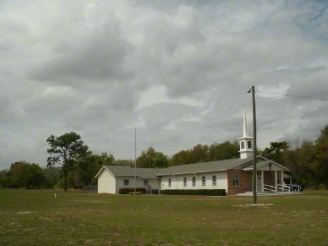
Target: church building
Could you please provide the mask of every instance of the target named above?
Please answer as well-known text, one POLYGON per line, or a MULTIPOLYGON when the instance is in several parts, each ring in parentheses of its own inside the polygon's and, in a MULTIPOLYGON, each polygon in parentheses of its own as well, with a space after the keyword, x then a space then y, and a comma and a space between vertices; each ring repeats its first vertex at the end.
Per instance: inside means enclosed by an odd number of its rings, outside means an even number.
MULTIPOLYGON (((253 137, 248 136, 246 114, 244 111, 243 124, 243 136, 239 138, 240 158, 215 161, 200 163, 180 165, 164 168, 133 168, 126 166, 103 166, 99 171, 96 176, 98 180, 98 193, 103 193, 118 194, 120 188, 140 188, 145 187, 149 193, 154 191, 158 192, 169 189, 225 189, 228 196, 243 193, 253 191, 252 183, 253 169, 253 137)), ((255 188, 258 192, 272 191, 275 192, 284 190, 284 171, 289 171, 285 166, 260 156, 256 156, 257 184, 255 188)))

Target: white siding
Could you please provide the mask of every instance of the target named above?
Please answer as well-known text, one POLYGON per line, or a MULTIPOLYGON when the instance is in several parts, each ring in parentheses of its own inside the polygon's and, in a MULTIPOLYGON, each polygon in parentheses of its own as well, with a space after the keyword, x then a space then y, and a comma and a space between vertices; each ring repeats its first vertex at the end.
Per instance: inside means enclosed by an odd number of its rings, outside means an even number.
POLYGON ((98 180, 98 193, 105 193, 116 194, 116 186, 115 177, 114 177, 105 169, 103 169, 102 173, 99 175, 98 180))
POLYGON ((117 177, 116 180, 116 193, 119 194, 119 189, 122 188, 134 188, 135 186, 135 177, 117 177), (129 185, 124 185, 124 181, 125 179, 129 180, 129 185))
POLYGON ((150 179, 144 178, 146 179, 140 179, 138 180, 138 184, 139 186, 137 187, 145 187, 144 182, 144 180, 148 180, 148 187, 149 185, 151 190, 152 190, 156 189, 160 191, 160 179, 150 179))
POLYGON ((215 172, 211 173, 189 174, 183 175, 167 176, 163 176, 161 179, 161 188, 162 190, 171 189, 224 189, 227 191, 228 187, 227 176, 227 172, 215 172), (216 181, 217 185, 215 186, 212 185, 212 178, 215 174, 216 178, 216 181), (202 177, 205 176, 206 182, 206 186, 202 186, 202 177), (195 177, 196 179, 196 185, 194 188, 192 185, 192 178, 195 177), (183 182, 184 178, 187 178, 187 186, 185 187, 183 182), (169 178, 171 178, 171 187, 169 187, 168 182, 169 178))
MULTIPOLYGON (((119 189, 122 188, 135 188, 135 177, 117 177, 116 182, 116 193, 119 194, 119 189), (129 181, 129 185, 124 185, 124 179, 128 179, 129 181)), ((160 189, 160 183, 159 179, 148 179, 149 184, 151 187, 151 189, 160 189)), ((136 188, 140 188, 144 187, 144 179, 138 179, 137 177, 137 184, 136 188)))

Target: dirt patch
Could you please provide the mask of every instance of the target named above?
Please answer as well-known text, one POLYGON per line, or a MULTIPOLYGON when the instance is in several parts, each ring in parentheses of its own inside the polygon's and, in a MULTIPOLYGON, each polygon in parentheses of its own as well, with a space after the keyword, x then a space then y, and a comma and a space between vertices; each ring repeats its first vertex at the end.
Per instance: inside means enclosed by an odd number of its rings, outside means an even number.
POLYGON ((14 213, 18 214, 30 214, 33 212, 29 211, 19 211, 14 213))
POLYGON ((275 204, 265 203, 261 203, 259 204, 251 204, 237 205, 232 205, 235 207, 262 207, 271 206, 275 204))

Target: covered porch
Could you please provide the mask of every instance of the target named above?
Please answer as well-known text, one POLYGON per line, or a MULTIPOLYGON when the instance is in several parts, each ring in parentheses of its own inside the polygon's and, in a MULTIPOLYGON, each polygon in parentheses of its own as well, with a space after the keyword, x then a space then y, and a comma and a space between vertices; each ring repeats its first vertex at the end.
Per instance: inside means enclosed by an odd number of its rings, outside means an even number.
MULTIPOLYGON (((287 168, 275 162, 267 160, 268 161, 261 161, 257 162, 256 167, 257 172, 256 183, 256 191, 259 193, 263 193, 268 192, 272 193, 283 192, 290 192, 290 187, 285 184, 284 179, 284 171, 289 171, 287 168)), ((253 166, 251 165, 245 168, 242 170, 252 172, 253 170, 253 166)), ((253 180, 253 176, 252 174, 252 178, 253 180)), ((252 189, 253 191, 253 186, 252 189)))

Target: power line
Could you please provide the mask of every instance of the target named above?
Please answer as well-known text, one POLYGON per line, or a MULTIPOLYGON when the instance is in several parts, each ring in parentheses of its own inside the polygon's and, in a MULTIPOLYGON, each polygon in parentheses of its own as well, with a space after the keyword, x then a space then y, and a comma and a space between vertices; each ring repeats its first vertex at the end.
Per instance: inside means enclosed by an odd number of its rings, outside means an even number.
POLYGON ((266 93, 270 94, 281 95, 291 97, 297 97, 302 98, 315 100, 319 100, 328 101, 328 99, 320 98, 313 98, 305 96, 300 96, 287 94, 275 93, 271 92, 259 91, 257 90, 256 92, 266 93))

